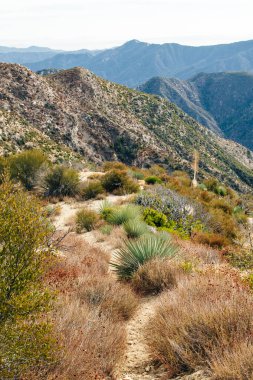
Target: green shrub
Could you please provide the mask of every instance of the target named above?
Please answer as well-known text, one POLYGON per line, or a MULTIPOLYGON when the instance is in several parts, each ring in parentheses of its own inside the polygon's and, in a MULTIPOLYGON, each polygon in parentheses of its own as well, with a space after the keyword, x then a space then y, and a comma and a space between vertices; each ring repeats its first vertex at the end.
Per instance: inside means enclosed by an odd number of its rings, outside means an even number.
POLYGON ((30 197, 19 188, 16 187, 6 179, 0 187, 0 321, 24 315, 36 310, 41 310, 47 302, 48 297, 41 287, 40 277, 43 272, 47 257, 50 252, 46 247, 52 231, 39 203, 34 197, 30 197))
POLYGON ((47 162, 47 158, 41 151, 37 150, 28 150, 10 157, 9 160, 11 178, 20 181, 24 185, 27 190, 31 190, 36 184, 39 173, 43 165, 47 162))
POLYGON ((78 233, 80 233, 84 231, 90 231, 94 229, 99 219, 99 217, 97 213, 91 210, 87 209, 83 209, 79 211, 78 211, 76 215, 76 229, 78 233))
POLYGON ((145 177, 143 173, 133 170, 129 170, 128 173, 131 177, 137 180, 144 180, 145 177))
POLYGON ((202 183, 198 185, 198 188, 204 191, 207 191, 207 188, 205 184, 202 183))
POLYGON ((87 200, 95 198, 100 194, 102 194, 104 191, 103 187, 100 181, 90 181, 81 188, 80 193, 83 198, 87 200))
POLYGON ((77 171, 73 169, 62 166, 57 166, 52 168, 50 172, 46 175, 44 187, 45 187, 45 195, 50 196, 73 196, 77 194, 80 181, 79 180, 79 175, 77 171))
POLYGON ((114 207, 111 212, 107 219, 108 222, 114 225, 121 225, 133 219, 140 218, 141 213, 139 207, 134 205, 129 204, 124 206, 118 207, 114 207))
POLYGON ((203 181, 203 184, 206 186, 207 190, 214 192, 215 192, 216 189, 219 185, 219 183, 217 179, 213 178, 208 178, 203 181))
POLYGON ((35 322, 34 319, 27 316, 25 320, 20 320, 3 324, 0 324, 0 379, 26 379, 35 377, 29 376, 31 370, 34 375, 33 371, 42 375, 45 374, 52 364, 54 364, 57 358, 55 353, 58 348, 56 345, 56 340, 53 334, 51 325, 46 321, 44 316, 44 321, 39 321, 35 322))
POLYGON ((136 218, 137 219, 131 219, 128 221, 124 223, 123 227, 126 233, 128 238, 138 238, 148 232, 148 229, 147 224, 140 220, 136 218))
POLYGON ((149 225, 155 227, 166 227, 168 223, 168 220, 166 215, 162 213, 151 208, 146 208, 145 210, 144 208, 143 215, 144 221, 149 225))
POLYGON ((146 262, 157 257, 162 258, 171 258, 175 256, 177 249, 174 244, 171 243, 169 235, 168 234, 151 235, 146 235, 137 240, 132 240, 126 241, 124 247, 118 250, 112 263, 112 266, 120 279, 130 279, 137 270, 142 265, 146 262))
POLYGON ((224 186, 220 185, 216 187, 214 192, 219 195, 224 197, 225 196, 227 195, 227 190, 224 186))
POLYGON ((146 178, 145 177, 145 182, 148 184, 154 185, 155 184, 161 184, 162 182, 162 180, 158 177, 154 176, 150 176, 146 178))
POLYGON ((111 170, 111 171, 107 173, 103 176, 101 180, 103 188, 108 192, 110 193, 121 194, 134 193, 138 191, 139 187, 137 183, 135 182, 128 176, 126 171, 122 170, 111 170))
POLYGON ((21 379, 25 372, 35 368, 47 367, 53 358, 53 343, 51 327, 47 322, 46 315, 51 299, 50 293, 44 288, 42 280, 48 259, 52 260, 49 244, 52 231, 40 205, 37 199, 29 195, 20 188, 13 184, 5 177, 0 188, 0 379, 21 379), (41 313, 43 313, 43 322, 41 322, 41 313))

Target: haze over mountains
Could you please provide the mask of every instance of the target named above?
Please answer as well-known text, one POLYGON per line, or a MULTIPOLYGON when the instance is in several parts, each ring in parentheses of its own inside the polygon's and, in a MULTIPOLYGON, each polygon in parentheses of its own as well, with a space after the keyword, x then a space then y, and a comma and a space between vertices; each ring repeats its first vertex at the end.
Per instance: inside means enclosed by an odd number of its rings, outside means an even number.
POLYGON ((253 150, 253 75, 246 73, 218 73, 208 74, 202 73, 186 81, 173 78, 164 78, 156 77, 151 79, 144 84, 138 87, 140 91, 161 96, 176 104, 197 121, 220 135, 238 142, 253 150))
POLYGON ((58 69, 64 69, 77 66, 84 67, 92 71, 96 74, 104 78, 130 87, 134 87, 146 81, 155 76, 170 77, 174 77, 182 79, 187 79, 201 72, 205 72, 244 71, 253 72, 253 40, 219 45, 194 47, 192 46, 185 46, 173 43, 159 44, 152 44, 141 42, 136 40, 132 40, 119 47, 98 51, 81 50, 74 52, 44 51, 40 51, 39 48, 33 53, 29 50, 20 52, 20 50, 13 52, 9 51, 7 55, 0 50, 0 61, 20 63, 35 71, 51 68, 58 69))
MULTIPOLYGON (((2 153, 7 154, 13 151, 25 149, 36 129, 43 138, 42 149, 47 149, 48 155, 51 145, 56 150, 55 143, 60 144, 58 150, 62 151, 61 144, 93 162, 101 162, 105 160, 119 160, 129 164, 142 165, 161 163, 169 170, 182 169, 190 171, 194 147, 201 152, 200 171, 201 176, 212 175, 238 189, 247 190, 253 185, 253 159, 247 155, 247 149, 230 141, 224 140, 196 122, 173 104, 164 99, 145 94, 107 81, 82 68, 75 68, 47 76, 41 76, 19 65, 1 63, 0 68, 0 122, 5 127, 1 137, 1 144, 4 148, 2 153), (15 135, 8 133, 13 130, 13 124, 21 126, 15 135), (46 142, 49 137, 50 143, 46 142)), ((40 138, 36 138, 38 147, 40 143, 40 138)))

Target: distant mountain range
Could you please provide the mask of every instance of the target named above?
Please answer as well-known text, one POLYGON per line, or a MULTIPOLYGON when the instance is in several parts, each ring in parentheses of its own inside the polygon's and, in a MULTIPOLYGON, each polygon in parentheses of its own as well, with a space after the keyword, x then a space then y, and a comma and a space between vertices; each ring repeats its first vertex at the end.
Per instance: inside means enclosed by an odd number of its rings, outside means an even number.
POLYGON ((144 84, 139 86, 139 90, 151 94, 155 94, 163 97, 174 103, 199 122, 220 135, 238 142, 253 150, 253 75, 246 73, 217 73, 209 74, 201 73, 187 81, 173 78, 164 78, 156 77, 151 79, 144 84))
POLYGON ((84 67, 92 71, 96 74, 104 78, 130 87, 134 87, 146 81, 155 76, 170 77, 175 77, 181 79, 187 79, 201 72, 210 73, 214 72, 235 71, 242 71, 253 72, 253 40, 228 44, 195 47, 189 46, 185 46, 173 43, 159 44, 151 44, 138 41, 132 40, 119 47, 98 51, 81 50, 72 52, 65 52, 33 47, 26 49, 19 49, 15 51, 10 48, 0 48, 0 61, 5 62, 14 62, 23 64, 34 71, 49 69, 64 69, 77 66, 84 67))
POLYGON ((163 98, 143 93, 105 80, 82 68, 71 69, 44 76, 39 75, 19 65, 0 63, 0 146, 2 154, 9 154, 14 151, 25 149, 33 146, 40 147, 48 154, 56 155, 57 151, 67 158, 77 153, 93 162, 100 163, 104 160, 119 160, 129 164, 145 166, 157 163, 162 164, 169 170, 185 170, 192 173, 192 165, 193 149, 200 151, 200 177, 214 176, 224 182, 237 189, 249 191, 253 185, 253 153, 248 154, 247 149, 229 140, 225 140, 199 124, 176 106, 163 98), (65 145, 65 152, 61 146, 65 145))

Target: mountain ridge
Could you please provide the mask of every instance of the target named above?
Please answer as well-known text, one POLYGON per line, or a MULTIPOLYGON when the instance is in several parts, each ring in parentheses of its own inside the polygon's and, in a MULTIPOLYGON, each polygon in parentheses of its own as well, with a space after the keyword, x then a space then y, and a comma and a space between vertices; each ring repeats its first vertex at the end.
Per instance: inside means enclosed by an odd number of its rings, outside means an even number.
POLYGON ((169 170, 181 169, 191 171, 191 163, 194 148, 200 151, 201 155, 200 166, 200 176, 213 175, 237 189, 245 191, 253 186, 253 159, 247 156, 247 149, 237 144, 227 142, 196 122, 177 107, 166 100, 155 96, 145 94, 105 80, 82 68, 76 68, 58 72, 48 76, 40 76, 20 65, 8 64, 0 64, 0 108, 10 114, 14 113, 55 142, 64 145, 93 162, 100 163, 105 160, 118 160, 133 165, 144 166, 156 163, 162 164, 169 170), (233 156, 236 148, 243 159, 241 163, 233 156))
POLYGON ((175 77, 181 79, 188 79, 201 72, 246 71, 253 72, 253 40, 235 42, 233 43, 204 46, 190 46, 173 43, 158 44, 143 42, 136 40, 131 40, 120 46, 102 50, 89 50, 83 49, 76 51, 67 51, 59 52, 55 51, 35 53, 27 52, 23 54, 13 52, 9 52, 7 55, 0 52, 0 61, 23 64, 34 71, 38 71, 48 69, 66 69, 78 66, 86 68, 105 79, 134 88, 155 76, 170 77, 175 77))
POLYGON ((248 73, 235 73, 210 73, 212 74, 200 73, 187 81, 173 78, 162 78, 158 77, 152 78, 149 81, 138 87, 140 91, 161 96, 176 104, 188 114, 207 127, 222 136, 238 142, 252 150, 253 148, 253 75, 248 73))

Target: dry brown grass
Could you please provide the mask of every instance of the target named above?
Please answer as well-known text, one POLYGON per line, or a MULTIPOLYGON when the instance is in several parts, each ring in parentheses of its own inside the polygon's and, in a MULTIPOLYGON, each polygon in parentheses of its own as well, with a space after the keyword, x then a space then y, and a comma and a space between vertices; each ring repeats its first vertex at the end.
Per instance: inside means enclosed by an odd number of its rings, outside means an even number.
POLYGON ((212 264, 216 264, 220 262, 221 260, 221 253, 215 249, 189 240, 183 240, 178 237, 175 235, 173 235, 173 239, 180 249, 180 255, 181 259, 183 259, 187 261, 192 261, 193 263, 212 264))
MULTIPOLYGON (((158 360, 167 365, 171 375, 186 372, 191 372, 201 367, 208 367, 214 358, 230 349, 235 350, 247 341, 253 343, 253 316, 252 312, 253 304, 252 296, 243 286, 236 272, 225 267, 218 271, 211 269, 182 281, 175 290, 168 292, 164 294, 154 316, 146 328, 147 340, 151 354, 154 360, 158 360)), ((225 379, 236 379, 231 377, 225 379)))
POLYGON ((108 315, 112 319, 116 321, 122 321, 130 319, 134 314, 138 306, 139 302, 138 298, 128 285, 117 282, 115 282, 115 279, 109 276, 87 276, 82 279, 81 283, 79 283, 78 297, 92 307, 97 307, 103 315, 108 315))
POLYGON ((99 231, 94 231, 94 234, 98 242, 102 242, 111 248, 111 250, 113 250, 118 249, 122 247, 126 238, 126 234, 123 229, 122 227, 113 227, 113 228, 112 232, 108 235, 106 235, 99 231))
POLYGON ((214 374, 214 380, 229 380, 233 379, 240 380, 253 380, 253 344, 251 343, 242 342, 238 344, 234 347, 223 352, 218 352, 212 359, 210 366, 214 374))
POLYGON ((73 380, 71 379, 101 380, 109 376, 115 379, 117 370, 120 366, 123 359, 126 347, 126 334, 124 321, 132 316, 138 305, 138 298, 129 287, 118 283, 109 273, 109 262, 110 256, 102 250, 89 245, 72 232, 61 242, 64 248, 65 258, 58 261, 48 274, 47 281, 58 291, 59 307, 52 315, 55 322, 55 328, 59 336, 60 354, 58 363, 49 375, 48 379, 73 380))
POLYGON ((125 351, 126 339, 126 335, 124 327, 122 323, 111 320, 109 316, 101 314, 95 309, 90 309, 79 300, 68 297, 62 299, 62 304, 57 313, 56 327, 61 340, 62 349, 58 364, 52 372, 51 379, 64 379, 103 380, 107 376, 113 376, 120 365, 125 351))
POLYGON ((131 285, 137 293, 144 294, 157 294, 161 292, 166 289, 170 289, 174 288, 177 284, 177 277, 183 273, 183 271, 179 266, 172 262, 172 260, 168 261, 164 260, 155 259, 150 261, 139 267, 139 268, 135 273, 131 281, 131 285))
POLYGON ((200 231, 198 232, 197 232, 193 235, 192 240, 197 243, 207 245, 212 248, 219 249, 220 249, 229 245, 230 243, 230 241, 224 236, 220 234, 214 233, 209 233, 200 231))

